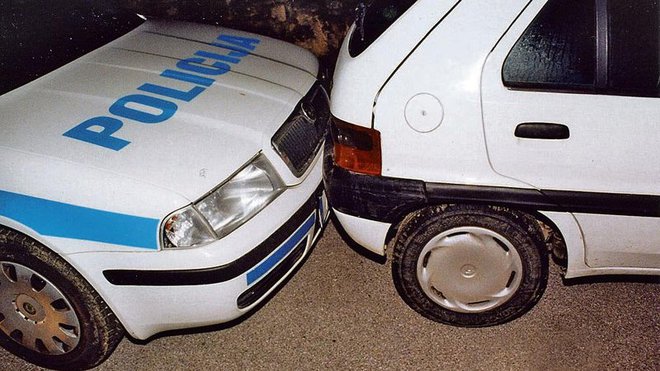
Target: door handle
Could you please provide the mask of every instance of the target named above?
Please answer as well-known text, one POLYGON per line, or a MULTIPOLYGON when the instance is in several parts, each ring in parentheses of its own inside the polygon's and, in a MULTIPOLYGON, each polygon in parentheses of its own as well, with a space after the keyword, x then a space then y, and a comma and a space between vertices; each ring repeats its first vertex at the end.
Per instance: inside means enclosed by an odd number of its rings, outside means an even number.
POLYGON ((570 130, 566 125, 553 123, 521 123, 516 128, 514 133, 516 137, 521 138, 537 139, 556 140, 568 139, 570 136, 570 130))

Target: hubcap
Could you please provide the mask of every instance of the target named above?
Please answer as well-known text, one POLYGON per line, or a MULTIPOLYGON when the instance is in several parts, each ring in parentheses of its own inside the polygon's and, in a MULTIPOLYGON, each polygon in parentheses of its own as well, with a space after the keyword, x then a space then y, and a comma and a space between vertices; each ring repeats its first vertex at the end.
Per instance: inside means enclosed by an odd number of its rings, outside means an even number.
POLYGON ((506 238, 491 230, 479 227, 461 227, 448 230, 434 237, 424 246, 417 263, 417 278, 425 294, 436 303, 443 307, 457 312, 468 313, 483 312, 504 304, 514 295, 521 283, 523 274, 522 260, 513 245, 506 238))
POLYGON ((46 316, 46 312, 40 303, 32 297, 24 294, 21 294, 16 298, 14 302, 17 312, 25 319, 33 322, 38 323, 44 320, 46 316))
POLYGON ((461 268, 461 272, 464 278, 471 278, 475 276, 476 274, 476 267, 470 264, 466 264, 461 268))
POLYGON ((59 355, 67 353, 74 349, 78 344, 80 339, 80 322, 70 303, 56 286, 33 270, 25 266, 12 262, 0 261, 0 330, 19 344, 34 351, 46 354, 59 355))

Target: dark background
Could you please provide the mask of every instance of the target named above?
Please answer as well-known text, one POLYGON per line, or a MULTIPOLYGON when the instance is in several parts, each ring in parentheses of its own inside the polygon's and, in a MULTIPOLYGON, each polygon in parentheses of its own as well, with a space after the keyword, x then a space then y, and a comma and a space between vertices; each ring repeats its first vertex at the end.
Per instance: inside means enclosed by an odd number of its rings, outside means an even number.
POLYGON ((310 50, 327 63, 333 63, 337 51, 348 28, 354 19, 355 9, 360 0, 192 0, 119 0, 121 6, 147 16, 214 24, 253 32, 292 42, 310 50))
POLYGON ((212 24, 249 31, 294 43, 308 49, 319 57, 324 71, 330 73, 334 67, 338 49, 354 17, 356 5, 360 2, 369 2, 373 0, 269 0, 48 0, 0 0, 0 69, 4 77, 0 80, 0 95, 43 75, 123 34, 140 22, 135 13, 149 17, 212 24))

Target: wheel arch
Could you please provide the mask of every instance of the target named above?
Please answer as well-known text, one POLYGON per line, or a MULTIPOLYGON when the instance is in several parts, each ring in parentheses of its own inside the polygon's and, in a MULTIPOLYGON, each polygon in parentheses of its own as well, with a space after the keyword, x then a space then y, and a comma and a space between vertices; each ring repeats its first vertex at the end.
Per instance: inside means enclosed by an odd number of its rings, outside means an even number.
POLYGON ((63 249, 60 248, 50 240, 28 226, 24 224, 0 215, 0 228, 4 227, 26 236, 36 241, 45 247, 65 260, 71 265, 75 267, 66 257, 64 253, 63 249))
POLYGON ((108 300, 104 293, 95 286, 85 270, 80 268, 76 262, 70 258, 61 248, 50 240, 29 227, 23 224, 4 217, 0 216, 0 229, 4 228, 33 240, 44 247, 46 249, 56 255, 74 270, 94 291, 108 306, 118 319, 121 325, 125 328, 124 322, 121 315, 116 309, 112 300, 108 300))
MULTIPOLYGON (((100 294, 83 275, 66 257, 54 251, 49 245, 18 229, 0 223, 0 236, 2 236, 2 254, 0 260, 6 260, 9 272, 13 269, 15 274, 18 267, 30 276, 29 280, 15 278, 7 282, 28 282, 28 289, 21 283, 8 285, 21 295, 13 298, 23 297, 24 302, 30 304, 29 308, 23 306, 29 315, 42 316, 41 320, 51 324, 41 328, 51 332, 53 321, 63 321, 59 314, 49 318, 49 313, 72 312, 67 317, 66 326, 60 322, 58 333, 45 332, 17 325, 11 333, 5 332, 0 340, 3 348, 28 361, 42 367, 61 369, 86 369, 96 366, 105 360, 114 350, 123 337, 125 332, 122 324, 100 294), (24 331, 29 331, 28 338, 36 339, 33 348, 23 341, 24 331), (60 340, 60 336, 66 338, 66 334, 76 340, 74 345, 65 340, 60 340), (51 336, 55 345, 48 346, 44 345, 51 336), (51 289, 42 291, 45 285, 50 285, 51 289), (33 296, 33 292, 38 292, 37 296, 33 296), (51 309, 46 311, 49 303, 51 309)), ((10 300, 11 296, 6 296, 2 300, 10 300)), ((11 273, 5 273, 5 277, 11 277, 11 273)))
POLYGON ((531 209, 517 208, 504 205, 494 204, 468 203, 431 203, 422 205, 412 205, 406 209, 401 209, 395 223, 392 223, 386 235, 385 240, 387 255, 389 258, 392 252, 393 244, 402 225, 409 219, 413 217, 415 213, 423 209, 434 207, 438 207, 443 210, 453 205, 467 205, 476 207, 493 208, 502 208, 524 214, 536 222, 543 237, 544 241, 552 255, 554 261, 560 265, 564 271, 567 267, 567 246, 562 231, 550 217, 537 210, 531 209))
POLYGON ((538 211, 532 211, 530 214, 539 224, 544 236, 545 242, 549 250, 554 261, 561 266, 564 271, 567 267, 567 245, 563 233, 556 223, 548 216, 538 211))

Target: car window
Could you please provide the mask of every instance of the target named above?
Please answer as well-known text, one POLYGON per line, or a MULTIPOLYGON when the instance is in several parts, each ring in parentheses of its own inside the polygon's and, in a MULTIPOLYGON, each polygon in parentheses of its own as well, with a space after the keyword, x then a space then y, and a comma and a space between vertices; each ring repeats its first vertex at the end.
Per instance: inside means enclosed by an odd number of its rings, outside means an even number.
POLYGON ((503 69, 504 86, 524 88, 560 90, 591 90, 595 87, 596 47, 594 1, 555 0, 548 3, 540 12, 522 35, 506 58, 503 69))
POLYGON ((609 42, 608 55, 608 88, 611 92, 629 95, 659 96, 660 70, 660 28, 659 24, 660 16, 658 0, 608 0, 608 38, 609 42))
POLYGON ((27 83, 119 37, 141 24, 143 20, 135 14, 118 8, 112 1, 102 0, 32 1, 15 0, 4 5, 0 15, 0 95, 27 83))
POLYGON ((349 53, 353 58, 361 53, 376 40, 406 11, 417 1, 415 0, 372 0, 366 6, 364 2, 360 2, 357 9, 356 25, 356 29, 351 36, 349 44, 349 53))
POLYGON ((551 0, 542 9, 518 40, 505 60, 502 72, 503 84, 508 87, 525 89, 640 96, 659 96, 660 71, 660 37, 658 0, 551 0))

